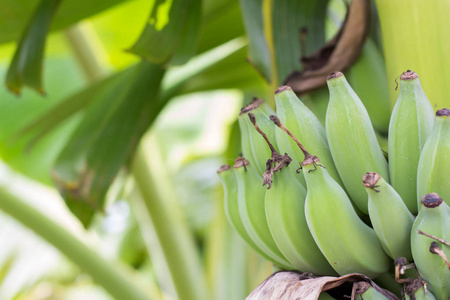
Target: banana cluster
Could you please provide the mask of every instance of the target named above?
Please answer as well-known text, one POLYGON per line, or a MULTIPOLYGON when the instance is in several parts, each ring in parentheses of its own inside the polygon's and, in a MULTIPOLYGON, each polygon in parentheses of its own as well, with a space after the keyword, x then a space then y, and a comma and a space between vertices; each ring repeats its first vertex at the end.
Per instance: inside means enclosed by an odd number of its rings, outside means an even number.
MULTIPOLYGON (((282 269, 313 273, 317 276, 361 273, 373 279, 392 276, 398 283, 402 283, 405 299, 448 299, 450 295, 450 246, 444 241, 450 241, 450 131, 450 110, 444 108, 434 113, 415 72, 407 71, 400 76, 400 93, 391 116, 389 126, 387 152, 382 151, 366 109, 341 72, 332 72, 327 81, 330 96, 324 128, 319 120, 299 99, 289 86, 280 86, 275 93, 276 113, 260 99, 255 99, 240 111, 239 122, 243 155, 237 158, 234 166, 224 165, 218 172, 225 190, 225 210, 229 221, 246 242, 261 255, 282 269), (409 268, 415 268, 418 272, 405 271, 409 268)), ((364 299, 387 299, 376 290, 366 288, 359 296, 364 299)))

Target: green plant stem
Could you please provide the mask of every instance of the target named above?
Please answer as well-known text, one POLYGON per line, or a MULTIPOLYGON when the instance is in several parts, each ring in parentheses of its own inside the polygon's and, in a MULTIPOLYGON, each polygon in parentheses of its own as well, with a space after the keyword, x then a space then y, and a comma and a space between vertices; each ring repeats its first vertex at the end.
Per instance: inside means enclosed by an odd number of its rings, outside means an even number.
POLYGON ((133 282, 134 277, 123 268, 116 263, 109 262, 99 255, 94 250, 87 246, 70 232, 31 206, 25 203, 4 189, 0 189, 0 209, 14 218, 46 240, 58 249, 77 265, 85 272, 92 276, 92 278, 114 297, 119 300, 129 299, 138 300, 147 300, 152 299, 142 288, 133 282))
POLYGON ((100 45, 95 45, 98 43, 95 38, 95 37, 89 29, 88 24, 77 24, 70 27, 63 32, 81 68, 89 82, 93 82, 102 78, 105 73, 101 63, 100 52, 104 52, 100 45))
POLYGON ((135 154, 132 171, 136 184, 141 194, 151 219, 170 274, 179 300, 198 300, 209 299, 202 265, 200 260, 199 253, 195 245, 192 234, 184 220, 181 208, 173 196, 173 188, 165 185, 167 178, 164 174, 165 167, 162 162, 158 147, 154 140, 151 140, 147 143, 142 143, 135 154), (152 155, 144 154, 144 148, 147 153, 152 155))

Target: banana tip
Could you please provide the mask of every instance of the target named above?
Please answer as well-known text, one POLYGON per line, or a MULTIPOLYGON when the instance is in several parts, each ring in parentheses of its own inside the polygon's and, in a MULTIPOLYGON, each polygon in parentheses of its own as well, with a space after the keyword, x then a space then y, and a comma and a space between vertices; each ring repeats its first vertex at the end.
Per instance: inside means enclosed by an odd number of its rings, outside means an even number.
POLYGON ((434 193, 431 193, 424 195, 421 200, 421 202, 425 207, 429 208, 433 208, 439 206, 443 201, 441 197, 438 194, 434 193))
POLYGON ((258 98, 255 97, 250 103, 241 109, 240 115, 246 114, 247 113, 253 110, 254 110, 260 106, 264 101, 262 99, 258 98))
POLYGON ((289 86, 284 85, 279 87, 278 87, 275 92, 274 94, 276 94, 286 91, 291 90, 293 89, 289 86))
POLYGON ((327 78, 327 80, 329 80, 343 76, 343 73, 339 71, 337 71, 330 73, 330 74, 327 78))
POLYGON ((370 188, 374 188, 375 186, 378 182, 381 177, 378 173, 374 172, 367 172, 363 177, 362 179, 364 186, 370 188))
POLYGON ((248 164, 249 166, 249 164, 248 160, 247 160, 241 156, 239 156, 235 161, 235 163, 233 167, 236 168, 244 167, 245 168, 248 164))
POLYGON ((409 70, 406 70, 408 71, 402 73, 402 75, 400 75, 400 80, 410 80, 415 79, 419 77, 417 73, 413 71, 409 70))
POLYGON ((224 165, 222 165, 217 172, 219 174, 230 169, 231 167, 230 165, 226 164, 224 165))
POLYGON ((450 110, 446 108, 441 109, 436 111, 436 116, 450 116, 450 110))

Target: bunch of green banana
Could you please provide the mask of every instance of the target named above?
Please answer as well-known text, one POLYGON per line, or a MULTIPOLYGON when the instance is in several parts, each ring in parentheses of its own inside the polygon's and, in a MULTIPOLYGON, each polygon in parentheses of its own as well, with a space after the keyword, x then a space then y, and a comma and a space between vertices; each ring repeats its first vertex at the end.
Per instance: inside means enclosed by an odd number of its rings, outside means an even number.
MULTIPOLYGON (((341 72, 333 72, 327 80, 330 96, 324 128, 312 111, 306 107, 289 87, 281 86, 275 91, 276 114, 260 99, 255 99, 241 110, 239 118, 243 156, 238 158, 234 167, 222 167, 219 173, 225 190, 225 210, 229 221, 246 242, 260 254, 282 269, 312 273, 316 276, 356 273, 362 273, 399 296, 401 286, 405 299, 449 299, 450 292, 450 223, 450 109, 438 109, 435 117, 416 73, 407 70, 400 77, 398 100, 390 117, 388 136, 377 136, 365 107, 341 72), (394 261, 401 261, 408 270, 399 276, 399 270, 394 261), (387 142, 387 153, 383 153, 378 140, 387 142)), ((373 286, 355 294, 355 299, 396 299, 373 286)))
POLYGON ((267 189, 265 197, 265 212, 270 231, 279 249, 295 269, 319 275, 327 275, 334 274, 333 269, 318 248, 308 228, 304 210, 305 206, 306 190, 295 178, 292 172, 288 170, 291 159, 288 155, 282 156, 278 153, 262 130, 257 125, 255 116, 249 113, 250 118, 257 131, 262 135, 272 153, 272 155, 268 162, 277 165, 267 171, 270 178, 270 188, 267 189))

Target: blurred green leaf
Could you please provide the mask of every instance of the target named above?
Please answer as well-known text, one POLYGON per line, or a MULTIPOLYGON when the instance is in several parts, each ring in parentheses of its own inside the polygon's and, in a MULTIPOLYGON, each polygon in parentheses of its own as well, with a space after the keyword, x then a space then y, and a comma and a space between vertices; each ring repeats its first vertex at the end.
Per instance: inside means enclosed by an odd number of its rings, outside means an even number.
POLYGON ((152 7, 149 19, 141 35, 134 45, 131 47, 130 52, 141 56, 153 63, 160 64, 168 63, 172 58, 174 63, 180 64, 188 60, 194 53, 197 47, 199 31, 199 17, 201 10, 201 0, 156 0, 152 7))
POLYGON ((249 60, 252 64, 265 79, 270 82, 272 77, 272 72, 270 48, 269 41, 265 35, 264 31, 263 8, 263 0, 241 0, 240 2, 245 26, 249 43, 249 60))
POLYGON ((245 35, 245 32, 239 2, 236 0, 215 0, 213 1, 205 1, 204 6, 204 12, 202 25, 200 31, 200 39, 198 49, 198 53, 202 53, 206 51, 219 46, 231 40, 245 35))
POLYGON ((302 69, 300 62, 301 58, 316 51, 324 44, 325 36, 325 16, 328 0, 311 1, 307 0, 284 0, 274 1, 252 0, 240 0, 249 43, 249 59, 255 67, 266 79, 274 85, 278 85, 286 80, 289 74, 302 69))
POLYGON ((29 23, 20 40, 7 74, 6 79, 6 84, 11 91, 19 95, 23 85, 28 86, 36 90, 43 95, 44 91, 42 81, 42 71, 44 51, 47 32, 53 16, 61 0, 41 0, 39 5, 31 18, 29 23))
POLYGON ((302 70, 301 58, 308 56, 319 50, 325 43, 325 18, 327 6, 329 0, 318 0, 314 1, 306 0, 280 0, 275 2, 272 9, 273 39, 273 47, 275 55, 275 61, 277 78, 275 80, 280 84, 285 81, 292 72, 302 70))
POLYGON ((36 142, 49 133, 56 127, 71 117, 84 109, 101 96, 103 92, 104 94, 111 84, 125 77, 127 73, 131 72, 137 66, 133 66, 125 71, 119 72, 107 78, 89 85, 87 88, 68 97, 56 105, 55 105, 47 111, 41 114, 22 129, 21 133, 28 136, 29 140, 29 147, 33 146, 36 142))
MULTIPOLYGON (((0 43, 10 42, 18 39, 32 13, 37 6, 37 1, 21 0, 2 0, 0 3, 0 43)), ((100 1, 84 0, 64 0, 61 4, 54 18, 51 28, 51 30, 59 30, 75 23, 80 20, 100 12, 124 1, 125 0, 104 0, 100 1)))
POLYGON ((107 89, 100 96, 88 109, 80 125, 73 134, 60 155, 54 167, 53 177, 68 206, 84 225, 88 226, 94 213, 103 209, 105 195, 111 183, 120 169, 131 157, 142 135, 150 125, 164 104, 158 101, 158 93, 161 79, 164 72, 160 67, 146 62, 141 62, 137 67, 110 82, 107 89))
MULTIPOLYGON (((48 82, 47 93, 44 99, 38 94, 26 89, 21 96, 17 97, 8 91, 4 85, 0 85, 0 158, 16 171, 33 179, 46 184, 51 184, 50 171, 52 165, 74 127, 79 120, 77 117, 69 119, 65 122, 52 127, 52 131, 40 140, 38 144, 31 147, 29 143, 30 137, 23 133, 23 128, 71 94, 83 87, 84 81, 75 63, 63 56, 58 58, 50 57, 47 61, 47 70, 45 74, 45 81, 48 82)), ((0 78, 6 74, 6 65, 0 65, 0 78)))

